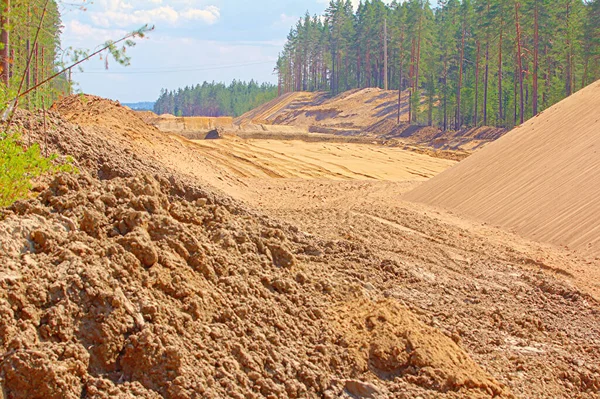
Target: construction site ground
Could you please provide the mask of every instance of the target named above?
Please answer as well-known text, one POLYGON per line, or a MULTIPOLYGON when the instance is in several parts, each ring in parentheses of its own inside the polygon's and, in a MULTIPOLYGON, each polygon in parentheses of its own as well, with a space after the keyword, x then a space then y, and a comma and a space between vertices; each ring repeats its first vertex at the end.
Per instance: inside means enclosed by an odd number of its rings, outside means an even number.
MULTIPOLYGON (((115 103, 92 97, 83 102, 76 97, 65 100, 52 115, 49 144, 54 151, 74 155, 84 174, 78 177, 61 177, 40 187, 40 196, 6 211, 0 229, 0 237, 16 249, 2 255, 2 322, 5 359, 2 368, 4 387, 12 398, 33 397, 36 391, 45 397, 252 398, 340 397, 409 398, 599 398, 600 386, 600 261, 571 250, 527 240, 513 233, 428 206, 403 201, 403 194, 456 162, 398 149, 364 144, 239 139, 231 136, 219 141, 190 142, 181 136, 161 133, 115 103), (61 370, 45 378, 43 391, 29 376, 47 370, 61 370), (33 241, 34 251, 19 255, 20 235, 33 241), (138 258, 141 267, 120 266, 138 258), (103 251, 111 254, 112 263, 101 260, 103 251), (95 206, 106 210, 106 217, 96 214, 95 206)), ((42 125, 38 117, 21 116, 20 123, 33 132, 42 125)))

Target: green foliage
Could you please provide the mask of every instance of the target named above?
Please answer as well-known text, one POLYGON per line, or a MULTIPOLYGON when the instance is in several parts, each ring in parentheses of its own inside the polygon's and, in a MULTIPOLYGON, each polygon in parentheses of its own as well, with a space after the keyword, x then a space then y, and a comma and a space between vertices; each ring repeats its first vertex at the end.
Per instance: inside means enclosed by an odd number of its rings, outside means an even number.
POLYGON ((412 122, 450 128, 490 125, 510 127, 522 118, 527 119, 600 78, 600 0, 438 0, 435 10, 427 0, 394 0, 390 3, 379 0, 362 0, 355 11, 349 0, 331 0, 323 17, 302 17, 291 30, 275 68, 282 92, 328 90, 335 94, 355 88, 383 87, 386 73, 390 89, 412 90, 412 122), (384 69, 384 19, 388 28, 388 70, 384 69), (523 80, 523 96, 515 87, 523 80), (521 54, 517 57, 517 42, 521 48, 521 54), (519 58, 523 69, 517 70, 519 58))
MULTIPOLYGON (((16 97, 21 80, 25 76, 23 91, 31 87, 36 83, 55 73, 60 52, 60 37, 62 26, 57 0, 50 0, 43 19, 45 0, 32 0, 28 1, 11 1, 11 6, 6 16, 10 23, 4 27, 8 29, 10 41, 2 45, 7 47, 10 55, 9 69, 10 73, 8 88, 0 81, 0 108, 4 108, 8 102, 16 97), (36 47, 33 43, 41 20, 42 23, 36 47), (26 74, 29 56, 33 55, 28 71, 26 74)), ((31 93, 19 102, 21 106, 32 109, 44 106, 48 107, 53 101, 68 92, 69 88, 66 76, 61 76, 60 78, 31 93)))
POLYGON ((154 113, 163 114, 167 113, 178 116, 205 116, 209 117, 230 116, 236 117, 273 99, 277 96, 277 86, 266 83, 260 85, 252 80, 248 83, 235 80, 228 86, 223 83, 205 82, 201 85, 171 91, 163 90, 154 107, 154 113))
POLYGON ((72 159, 67 159, 66 163, 62 164, 57 164, 57 156, 53 155, 47 158, 42 156, 39 145, 35 144, 29 148, 25 149, 20 143, 18 134, 12 134, 5 137, 0 137, 0 207, 4 207, 9 205, 18 200, 25 199, 29 194, 32 184, 32 179, 48 173, 68 172, 72 173, 78 171, 72 164, 72 159))

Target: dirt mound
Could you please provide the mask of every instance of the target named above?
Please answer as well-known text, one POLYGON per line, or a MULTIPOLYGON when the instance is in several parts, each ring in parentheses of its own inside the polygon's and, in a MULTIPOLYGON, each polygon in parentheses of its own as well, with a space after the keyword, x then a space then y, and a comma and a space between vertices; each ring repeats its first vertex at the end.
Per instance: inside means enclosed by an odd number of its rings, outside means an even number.
POLYGON ((158 115, 151 111, 143 110, 134 110, 138 116, 147 123, 152 124, 157 118, 161 118, 158 115))
POLYGON ((409 311, 390 300, 383 300, 376 302, 362 300, 347 303, 333 310, 338 330, 342 331, 350 356, 354 359, 356 368, 365 372, 371 371, 382 379, 392 379, 398 376, 404 376, 418 384, 432 389, 444 391, 459 391, 475 387, 492 396, 501 395, 504 389, 469 358, 457 344, 448 337, 421 322, 409 311))
POLYGON ((322 92, 291 92, 283 95, 250 111, 235 119, 234 123, 238 125, 255 124, 273 124, 273 120, 279 116, 284 115, 291 110, 300 109, 308 105, 314 105, 322 102, 327 98, 327 94, 322 92))
POLYGON ((350 90, 331 98, 325 93, 288 93, 237 118, 234 122, 243 129, 245 125, 255 123, 296 126, 305 128, 315 133, 350 136, 366 136, 388 141, 394 139, 414 144, 426 145, 439 150, 455 150, 472 151, 500 137, 506 133, 505 129, 486 127, 443 132, 437 127, 408 125, 408 91, 401 93, 400 125, 398 122, 398 91, 386 91, 376 88, 350 90))
POLYGON ((600 158, 597 151, 600 146, 600 125, 597 111, 600 107, 600 82, 596 82, 572 96, 564 100, 464 161, 406 195, 406 199, 445 207, 475 218, 508 228, 533 239, 577 249, 596 256, 600 256, 600 210, 597 199, 600 195, 600 158))
MULTIPOLYGON (((406 339, 385 327, 386 348, 377 334, 370 343, 375 352, 369 355, 373 367, 366 367, 361 355, 347 357, 349 346, 338 344, 340 334, 347 337, 347 325, 329 322, 327 315, 331 306, 350 294, 342 287, 333 293, 334 280, 316 278, 308 272, 311 263, 337 263, 347 250, 342 247, 327 248, 293 229, 238 214, 239 210, 208 202, 204 197, 185 199, 169 196, 170 184, 147 175, 135 178, 100 181, 82 176, 60 175, 35 200, 16 204, 1 225, 3 247, 10 248, 0 256, 2 267, 2 343, 5 356, 2 369, 3 385, 10 398, 57 397, 103 397, 117 390, 138 397, 187 398, 199 394, 207 398, 234 397, 293 397, 340 392, 333 379, 364 378, 370 371, 396 364, 393 355, 415 350, 404 370, 414 385, 444 391, 472 390, 473 395, 486 396, 503 392, 501 387, 473 364, 464 351, 433 329, 425 327, 406 311, 386 310, 377 304, 367 305, 377 315, 385 313, 390 326, 404 326, 399 332, 415 337, 406 339)), ((356 313, 353 320, 372 315, 356 313)), ((387 385, 382 376, 377 384, 387 385)), ((334 316, 347 321, 343 313, 334 316)))
MULTIPOLYGON (((346 303, 357 300, 371 312, 380 313, 376 298, 364 292, 353 273, 345 272, 348 264, 376 269, 383 261, 365 247, 345 241, 324 241, 256 213, 205 186, 168 163, 172 154, 190 148, 146 125, 134 113, 112 102, 92 97, 74 97, 59 103, 56 108, 79 127, 63 121, 57 114, 49 114, 47 138, 49 149, 74 154, 82 170, 79 175, 59 175, 41 189, 37 199, 19 202, 4 212, 0 227, 0 344, 3 353, 0 373, 3 389, 8 398, 105 398, 112 397, 181 398, 256 398, 339 397, 378 386, 378 397, 394 397, 398 391, 410 396, 473 397, 510 394, 470 360, 468 355, 433 328, 422 325, 409 311, 390 307, 385 311, 393 331, 418 334, 420 340, 386 334, 389 351, 394 347, 412 350, 406 343, 415 342, 428 345, 435 358, 418 349, 406 372, 391 381, 375 374, 383 362, 394 361, 383 352, 373 355, 373 367, 358 367, 360 356, 349 356, 345 325, 332 309, 343 309, 346 303), (469 380, 463 372, 473 372, 469 380)), ((44 138, 41 117, 20 112, 18 122, 32 138, 44 138)))
POLYGON ((77 95, 66 97, 59 102, 53 105, 52 110, 60 113, 62 117, 68 121, 83 127, 90 126, 100 126, 120 134, 132 140, 140 139, 143 136, 138 132, 147 130, 148 126, 137 113, 123 106, 118 102, 104 99, 96 96, 87 95, 83 96, 77 95))

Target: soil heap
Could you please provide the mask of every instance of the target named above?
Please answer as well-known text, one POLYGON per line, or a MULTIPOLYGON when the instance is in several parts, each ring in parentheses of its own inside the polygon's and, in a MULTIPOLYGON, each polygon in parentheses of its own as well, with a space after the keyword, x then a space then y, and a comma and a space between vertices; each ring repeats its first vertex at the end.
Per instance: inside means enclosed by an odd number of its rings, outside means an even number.
POLYGON ((506 129, 487 127, 474 128, 443 132, 438 128, 427 126, 415 126, 408 124, 409 91, 401 92, 400 115, 401 124, 398 123, 398 91, 375 88, 352 89, 333 97, 323 92, 301 92, 287 93, 235 119, 234 123, 241 126, 242 130, 253 124, 302 127, 314 133, 332 134, 347 137, 371 137, 390 144, 404 143, 425 145, 437 149, 471 151, 499 138, 506 133, 506 129))
POLYGON ((45 133, 41 116, 19 113, 18 122, 32 139, 48 143, 49 149, 74 156, 81 170, 78 175, 59 175, 47 182, 39 182, 37 198, 19 202, 3 212, 0 227, 0 378, 5 398, 201 398, 396 397, 511 397, 507 389, 476 364, 457 342, 437 329, 426 324, 405 307, 372 291, 361 276, 351 271, 357 266, 393 268, 364 246, 346 241, 322 241, 291 226, 262 216, 172 167, 156 156, 160 146, 174 146, 170 138, 147 126, 133 113, 116 103, 89 96, 66 98, 49 117, 45 133), (66 122, 63 118, 78 122, 79 126, 66 122))
POLYGON ((598 114, 600 107, 600 80, 554 106, 452 168, 425 183, 406 195, 405 199, 443 207, 477 219, 511 229, 529 238, 577 249, 594 256, 600 256, 600 204, 597 200, 600 196, 600 118, 598 114))

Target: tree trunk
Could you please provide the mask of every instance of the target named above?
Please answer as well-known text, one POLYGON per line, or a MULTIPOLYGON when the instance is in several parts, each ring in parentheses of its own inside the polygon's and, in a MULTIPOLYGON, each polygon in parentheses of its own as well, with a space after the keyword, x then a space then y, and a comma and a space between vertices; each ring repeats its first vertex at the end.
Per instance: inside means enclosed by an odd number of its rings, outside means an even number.
POLYGON ((478 111, 479 89, 479 76, 480 54, 480 43, 478 40, 477 45, 476 61, 475 70, 475 99, 474 104, 475 102, 474 119, 474 126, 477 127, 478 125, 478 111))
POLYGON ((518 91, 517 93, 518 87, 518 78, 517 76, 519 72, 518 69, 518 62, 515 62, 515 72, 513 81, 514 83, 513 95, 514 100, 513 119, 513 126, 517 126, 517 107, 518 109, 517 103, 518 91))
POLYGON ((515 6, 515 16, 516 32, 517 62, 519 85, 520 101, 519 105, 520 115, 520 124, 524 124, 524 96, 523 73, 522 58, 521 39, 521 35, 519 19, 519 13, 520 3, 516 1, 515 6))
POLYGON ((335 84, 336 89, 336 93, 337 95, 340 91, 340 65, 342 65, 341 58, 341 53, 338 53, 337 60, 338 69, 336 75, 336 86, 335 84))
POLYGON ((10 74, 10 37, 9 28, 10 20, 9 16, 10 12, 10 0, 3 0, 0 21, 1 28, 0 39, 3 48, 0 51, 0 67, 2 70, 0 74, 1 79, 7 88, 9 86, 10 74))
POLYGON ((432 126, 433 124, 433 106, 434 102, 433 87, 434 82, 433 84, 434 77, 430 76, 428 80, 430 84, 428 92, 428 126, 432 126))
POLYGON ((533 90, 532 94, 533 100, 532 110, 534 116, 538 114, 538 89, 539 49, 539 7, 538 0, 535 0, 534 13, 534 50, 533 59, 533 90))
POLYGON ((349 89, 349 85, 348 81, 349 77, 349 71, 348 60, 349 58, 347 54, 346 55, 344 58, 345 71, 344 78, 345 90, 347 90, 349 89))
POLYGON ((572 87, 571 83, 572 79, 571 75, 572 73, 571 66, 572 68, 572 47, 570 37, 570 25, 569 21, 570 15, 570 1, 567 1, 566 6, 566 26, 567 44, 566 65, 565 88, 565 93, 568 98, 572 93, 572 87))
POLYGON ((415 85, 414 81, 415 67, 415 40, 413 37, 410 52, 410 71, 409 75, 410 83, 410 90, 408 93, 409 98, 408 103, 408 118, 409 124, 413 122, 413 109, 412 97, 414 90, 415 85))
POLYGON ((360 50, 358 51, 357 62, 357 71, 356 75, 357 83, 357 88, 361 88, 362 87, 361 76, 361 57, 360 50))
POLYGON ((502 21, 500 27, 499 45, 499 49, 498 72, 498 93, 499 109, 497 125, 498 124, 503 127, 503 123, 504 117, 502 99, 502 53, 503 31, 502 21))
MULTIPOLYGON (((46 76, 45 69, 45 54, 45 50, 44 46, 41 46, 41 78, 42 82, 44 80, 46 76)), ((46 103, 45 105, 46 100, 45 96, 42 91, 42 106, 44 110, 46 106, 46 103)))
MULTIPOLYGON (((401 99, 402 95, 403 69, 403 64, 402 53, 400 50, 400 56, 399 75, 398 104, 398 108, 397 123, 400 124, 401 122, 401 99)), ((401 39, 401 43, 403 39, 403 37, 402 36, 401 39)))
MULTIPOLYGON (((25 75, 25 80, 26 90, 28 90, 31 86, 31 78, 30 67, 27 67, 25 75)), ((29 57, 30 51, 31 51, 30 47, 31 47, 29 36, 26 40, 26 44, 25 48, 27 57, 29 57)), ((31 108, 30 97, 31 96, 27 95, 27 109, 30 110, 31 108)))
POLYGON ((384 90, 388 91, 388 58, 387 37, 387 19, 384 19, 384 50, 384 90))
POLYGON ((336 65, 336 53, 334 49, 332 52, 332 62, 331 79, 330 86, 332 94, 336 94, 336 89, 335 85, 337 72, 336 65))
MULTIPOLYGON (((39 58, 38 43, 34 43, 34 51, 35 67, 33 77, 33 87, 37 86, 37 85, 40 80, 39 79, 39 58)), ((35 106, 39 106, 39 90, 36 90, 32 93, 34 93, 35 102, 35 106)))
POLYGON ((455 128, 456 131, 460 130, 461 124, 462 126, 461 119, 461 95, 462 87, 463 71, 464 57, 465 39, 466 31, 463 20, 462 31, 461 48, 460 52, 459 65, 459 75, 457 91, 457 102, 455 128))
POLYGON ((371 78, 370 51, 369 44, 367 41, 366 52, 365 66, 366 80, 366 85, 367 87, 371 87, 371 78))
POLYGON ((444 111, 443 109, 444 114, 443 127, 444 132, 447 131, 448 125, 447 103, 448 90, 447 81, 447 71, 448 67, 447 56, 445 56, 444 63, 444 101, 443 105, 444 111))
MULTIPOLYGON (((417 106, 420 102, 419 87, 419 77, 420 57, 422 34, 422 10, 419 17, 419 25, 417 38, 416 63, 415 77, 414 86, 415 101, 417 106)), ((414 112, 413 115, 414 122, 417 122, 417 112, 414 112)))

